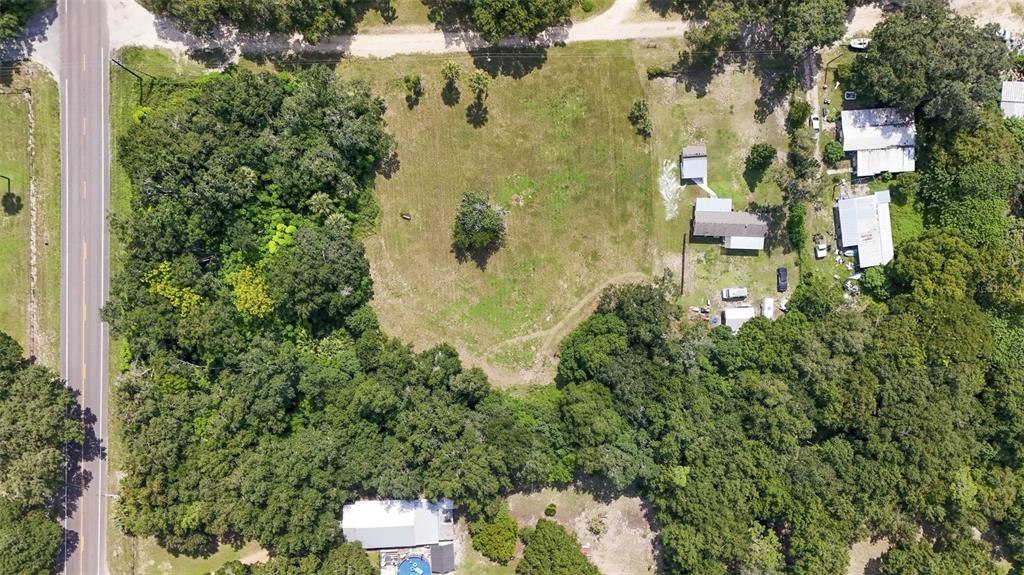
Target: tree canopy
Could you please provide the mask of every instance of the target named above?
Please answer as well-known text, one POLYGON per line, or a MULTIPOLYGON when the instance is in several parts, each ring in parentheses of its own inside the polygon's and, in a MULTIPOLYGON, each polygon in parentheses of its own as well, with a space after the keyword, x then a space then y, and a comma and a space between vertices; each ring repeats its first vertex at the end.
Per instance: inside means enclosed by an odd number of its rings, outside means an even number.
POLYGON ((5 0, 0 6, 0 40, 12 38, 18 35, 28 20, 33 15, 42 7, 43 3, 39 0, 5 0))
POLYGON ((978 120, 980 110, 999 95, 1000 75, 1009 69, 1010 61, 1006 45, 997 33, 999 28, 995 23, 979 29, 972 19, 954 14, 944 0, 911 0, 901 10, 890 13, 875 29, 868 50, 856 59, 853 69, 854 80, 857 85, 883 102, 894 106, 907 113, 919 113, 921 118, 940 120, 947 125, 970 124, 978 120))
POLYGON ((566 532, 564 528, 555 522, 543 518, 538 520, 536 527, 530 537, 523 556, 516 569, 516 575, 600 575, 600 573, 581 552, 579 543, 574 536, 566 532))
POLYGON ((301 34, 307 42, 314 43, 332 34, 340 33, 358 20, 360 6, 351 0, 303 0, 299 2, 281 2, 270 0, 142 0, 141 4, 151 11, 176 18, 185 30, 199 34, 209 33, 222 24, 233 25, 246 32, 281 32, 301 34))

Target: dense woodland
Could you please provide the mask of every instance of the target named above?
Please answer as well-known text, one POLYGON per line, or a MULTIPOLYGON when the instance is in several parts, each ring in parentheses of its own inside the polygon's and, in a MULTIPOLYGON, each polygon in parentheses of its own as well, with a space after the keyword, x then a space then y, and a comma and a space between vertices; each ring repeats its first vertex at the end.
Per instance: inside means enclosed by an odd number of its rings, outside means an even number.
POLYGON ((83 434, 78 417, 75 397, 54 372, 23 357, 23 350, 15 340, 5 333, 0 332, 0 573, 46 573, 52 570, 57 557, 63 531, 58 519, 64 492, 65 447, 83 441, 83 434))
MULTIPOLYGON (((208 554, 220 542, 257 541, 278 556, 265 567, 225 566, 224 573, 281 573, 368 572, 359 547, 341 542, 337 517, 345 501, 364 496, 453 498, 497 557, 507 556, 509 529, 499 497, 513 489, 565 484, 584 475, 609 493, 635 486, 655 509, 666 572, 832 574, 844 571, 850 542, 868 535, 888 536, 895 545, 881 560, 884 573, 996 573, 989 544, 974 539, 972 528, 993 534, 1016 566, 1024 565, 1024 312, 1021 209, 1022 147, 999 116, 991 90, 1010 59, 987 44, 990 34, 923 1, 908 16, 891 16, 876 32, 878 39, 851 71, 865 90, 918 115, 920 173, 894 183, 924 202, 929 230, 900 248, 893 263, 873 275, 868 296, 851 305, 829 278, 805 277, 781 320, 753 319, 737 334, 686 322, 661 286, 645 284, 609 288, 593 314, 562 342, 557 381, 516 398, 492 388, 481 370, 461 365, 455 349, 445 344, 419 353, 381 331, 371 306, 372 286, 360 239, 374 224, 373 180, 395 146, 383 123, 383 103, 362 84, 337 78, 326 67, 276 75, 232 69, 197 82, 138 114, 117 148, 133 188, 131 213, 113 222, 125 249, 104 315, 126 345, 115 393, 126 458, 116 520, 128 533, 155 537, 173 553, 208 554), (926 47, 946 33, 979 48, 969 61, 921 57, 885 72, 887 50, 904 50, 898 38, 926 47), (981 89, 962 90, 945 67, 969 66, 981 89), (974 116, 947 123, 943 101, 955 101, 974 116), (890 94, 884 88, 928 77, 924 91, 890 94), (919 18, 943 18, 942 26, 919 28, 919 18)), ((574 572, 571 537, 544 520, 529 533, 520 573, 538 575, 574 572)))

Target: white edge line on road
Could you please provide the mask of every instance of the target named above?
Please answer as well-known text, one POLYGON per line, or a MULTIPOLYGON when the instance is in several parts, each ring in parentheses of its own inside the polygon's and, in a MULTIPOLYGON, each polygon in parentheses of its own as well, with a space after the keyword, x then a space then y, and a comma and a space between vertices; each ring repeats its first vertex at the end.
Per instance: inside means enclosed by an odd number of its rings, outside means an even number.
MULTIPOLYGON (((64 248, 61 255, 62 263, 62 280, 64 284, 64 298, 62 306, 62 328, 64 344, 62 351, 63 355, 63 377, 67 378, 68 371, 69 331, 66 325, 68 312, 69 290, 67 276, 69 272, 70 260, 68 256, 69 244, 68 221, 68 183, 69 179, 67 166, 68 144, 67 140, 68 128, 68 101, 70 97, 67 78, 64 78, 64 85, 63 102, 64 106, 62 122, 64 133, 62 140, 63 148, 61 168, 64 181, 62 197, 62 222, 61 226, 64 248)), ((69 474, 69 466, 65 465, 65 474, 63 532, 64 545, 62 551, 67 554, 68 534, 67 523, 68 519, 69 474)), ((67 559, 65 558, 62 567, 62 573, 66 575, 67 571, 67 559)))
MULTIPOLYGON (((107 250, 107 195, 108 145, 106 129, 109 109, 107 102, 107 82, 109 78, 106 50, 102 49, 100 55, 100 60, 98 68, 100 74, 101 96, 100 104, 102 108, 100 115, 101 145, 101 219, 102 225, 100 259, 101 277, 100 294, 101 298, 100 306, 105 305, 107 296, 107 268, 109 261, 107 250)), ((105 397, 107 389, 107 368, 108 359, 106 355, 107 332, 105 323, 99 317, 100 341, 100 396, 97 438, 105 438, 105 397)), ((98 487, 99 501, 97 522, 99 538, 99 548, 97 558, 99 566, 105 566, 106 548, 106 530, 103 524, 105 517, 105 481, 106 461, 101 458, 98 462, 98 472, 99 478, 98 487)), ((96 308, 98 316, 101 308, 96 308)))

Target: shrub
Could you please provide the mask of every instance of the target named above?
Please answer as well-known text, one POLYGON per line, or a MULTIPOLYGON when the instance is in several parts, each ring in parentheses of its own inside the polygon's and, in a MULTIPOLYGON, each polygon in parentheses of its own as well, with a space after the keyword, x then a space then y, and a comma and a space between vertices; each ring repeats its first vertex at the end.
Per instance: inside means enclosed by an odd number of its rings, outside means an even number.
POLYGON ((746 169, 753 171, 761 171, 767 169, 773 162, 777 153, 775 148, 769 144, 765 143, 759 143, 752 146, 746 160, 746 169))
POLYGON ((787 118, 787 124, 789 132, 794 132, 807 123, 810 117, 812 111, 809 103, 803 100, 795 100, 794 98, 791 102, 787 118))
POLYGON ((593 516, 588 522, 588 528, 589 532, 599 538, 607 531, 607 527, 603 519, 599 516, 593 516))
POLYGON ((419 98, 423 93, 422 81, 420 75, 404 75, 403 82, 408 95, 412 98, 419 98))
POLYGON ((670 69, 664 67, 660 65, 652 64, 647 67, 646 71, 648 79, 652 79, 660 77, 666 76, 670 73, 670 69))
POLYGON ((628 116, 630 122, 636 128, 637 132, 646 138, 651 136, 653 127, 649 115, 649 108, 646 99, 639 99, 634 101, 630 112, 628 116))
POLYGON ((492 521, 476 521, 469 524, 473 548, 489 559, 502 564, 507 564, 515 554, 518 531, 518 527, 515 521, 510 516, 507 511, 503 509, 496 515, 492 521))
POLYGON ((887 299, 889 295, 888 284, 888 280, 885 273, 885 268, 881 266, 877 266, 866 269, 863 273, 860 280, 860 287, 868 294, 877 299, 882 300, 887 299))
POLYGON ((591 13, 594 7, 593 0, 582 0, 580 3, 580 7, 583 12, 587 13, 591 13))
POLYGON ((804 179, 809 178, 815 174, 819 166, 818 162, 815 155, 816 145, 809 128, 805 126, 794 131, 790 139, 790 146, 788 158, 793 171, 797 178, 804 179))
POLYGON ((807 239, 805 226, 806 210, 805 205, 798 204, 791 207, 787 220, 786 227, 787 234, 790 244, 794 249, 799 250, 803 248, 807 239))
POLYGON ((553 503, 549 503, 546 507, 544 511, 544 515, 548 517, 552 517, 556 515, 557 511, 557 506, 553 503))
POLYGON ((469 77, 468 82, 470 89, 478 100, 481 100, 487 97, 490 79, 485 71, 480 69, 477 69, 472 72, 469 77))
POLYGON ((535 527, 532 525, 524 525, 519 529, 518 534, 519 538, 525 545, 529 545, 530 542, 535 531, 535 527))
POLYGON ((504 237, 505 232, 504 211, 498 206, 493 206, 484 198, 468 191, 463 196, 458 207, 454 224, 452 240, 454 248, 464 250, 477 250, 499 246, 504 237))
POLYGON ((827 143, 824 149, 824 161, 830 166, 834 166, 844 159, 845 155, 843 149, 843 145, 837 141, 832 141, 827 143))

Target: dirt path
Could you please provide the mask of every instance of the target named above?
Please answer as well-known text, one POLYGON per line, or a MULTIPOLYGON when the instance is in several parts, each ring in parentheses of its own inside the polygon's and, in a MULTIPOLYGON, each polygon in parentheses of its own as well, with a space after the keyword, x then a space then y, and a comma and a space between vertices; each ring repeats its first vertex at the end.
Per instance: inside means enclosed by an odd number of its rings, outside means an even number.
POLYGON ((574 305, 561 319, 550 327, 505 340, 494 345, 491 349, 498 350, 508 346, 543 339, 534 356, 534 362, 529 368, 515 372, 492 364, 484 358, 472 354, 464 347, 458 347, 460 355, 467 364, 479 367, 486 372, 492 382, 500 387, 507 387, 528 384, 545 384, 553 378, 557 360, 556 356, 561 340, 584 320, 596 307, 600 296, 607 287, 620 284, 650 280, 649 274, 638 272, 629 272, 612 277, 595 287, 580 299, 574 305))
MULTIPOLYGON (((298 36, 282 34, 261 34, 245 35, 228 28, 222 28, 208 38, 199 38, 176 30, 168 19, 151 14, 132 0, 112 0, 108 6, 111 49, 134 45, 166 48, 179 53, 198 47, 223 49, 235 58, 244 53, 260 54, 275 53, 343 53, 365 57, 384 57, 408 53, 449 53, 484 48, 490 46, 474 32, 459 30, 439 30, 431 26, 411 26, 398 33, 338 35, 314 45, 305 44, 298 36)), ((608 10, 583 22, 550 28, 533 41, 512 38, 499 44, 503 47, 526 47, 585 41, 644 38, 681 37, 690 23, 679 21, 647 22, 626 22, 635 11, 638 0, 616 0, 608 10)))

